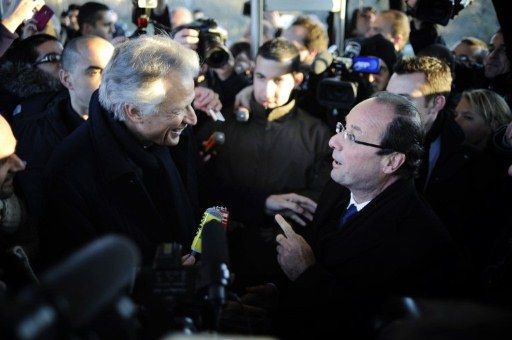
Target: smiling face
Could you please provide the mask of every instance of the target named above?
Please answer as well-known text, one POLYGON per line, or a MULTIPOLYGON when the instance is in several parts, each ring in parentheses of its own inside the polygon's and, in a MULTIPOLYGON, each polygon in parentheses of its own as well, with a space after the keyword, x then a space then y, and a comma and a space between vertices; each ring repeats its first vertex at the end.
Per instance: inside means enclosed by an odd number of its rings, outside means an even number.
POLYGON ((197 118, 191 105, 194 99, 194 81, 192 77, 184 77, 175 73, 171 73, 163 82, 166 89, 166 97, 160 105, 157 113, 149 115, 143 115, 133 111, 127 113, 126 126, 144 143, 154 143, 158 145, 169 146, 174 146, 178 144, 182 131, 189 125, 195 125, 197 122, 197 118))

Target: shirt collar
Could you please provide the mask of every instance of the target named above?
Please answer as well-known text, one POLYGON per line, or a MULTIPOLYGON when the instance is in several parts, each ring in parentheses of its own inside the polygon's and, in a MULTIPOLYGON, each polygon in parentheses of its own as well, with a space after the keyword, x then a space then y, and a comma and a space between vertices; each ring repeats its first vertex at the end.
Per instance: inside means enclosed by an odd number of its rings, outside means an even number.
POLYGON ((358 212, 362 209, 368 204, 372 201, 370 200, 365 202, 359 203, 356 202, 352 193, 350 195, 350 199, 349 206, 353 204, 356 208, 358 212))

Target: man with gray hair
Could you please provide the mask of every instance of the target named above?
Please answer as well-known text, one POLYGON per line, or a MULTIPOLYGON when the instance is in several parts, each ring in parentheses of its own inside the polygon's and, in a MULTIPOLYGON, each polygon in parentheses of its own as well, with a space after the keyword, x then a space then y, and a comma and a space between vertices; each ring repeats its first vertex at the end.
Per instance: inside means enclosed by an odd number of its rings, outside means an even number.
POLYGON ((54 253, 61 257, 67 252, 100 235, 111 232, 123 234, 137 243, 147 264, 152 258, 159 243, 175 241, 188 248, 191 243, 196 225, 192 205, 169 148, 177 145, 184 130, 198 121, 192 106, 194 98, 194 79, 199 71, 199 62, 197 54, 164 36, 141 36, 118 45, 110 61, 103 72, 100 88, 91 98, 88 121, 63 142, 55 152, 50 163, 50 188, 47 231, 42 244, 50 258, 54 253))

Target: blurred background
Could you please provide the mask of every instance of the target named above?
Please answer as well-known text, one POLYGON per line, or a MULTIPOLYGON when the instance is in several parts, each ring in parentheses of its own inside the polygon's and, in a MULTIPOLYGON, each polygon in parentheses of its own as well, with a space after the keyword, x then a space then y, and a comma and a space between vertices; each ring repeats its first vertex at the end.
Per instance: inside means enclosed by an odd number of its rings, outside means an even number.
MULTIPOLYGON (((450 48, 462 36, 473 36, 488 42, 498 27, 496 16, 491 0, 474 0, 466 9, 462 10, 456 18, 450 21, 447 27, 441 27, 440 32, 450 48)), ((244 0, 166 0, 169 7, 184 6, 191 10, 200 9, 204 12, 206 16, 215 18, 229 33, 228 46, 242 37, 245 29, 249 22, 249 18, 242 15, 244 0)), ((115 10, 119 15, 120 21, 129 33, 136 28, 131 22, 131 16, 132 4, 131 0, 107 0, 103 2, 115 10)), ((354 9, 365 6, 373 6, 379 9, 386 9, 390 6, 388 0, 348 0, 347 17, 349 17, 354 9)), ((58 13, 67 8, 70 3, 81 4, 87 2, 86 0, 47 0, 46 2, 58 13)), ((327 12, 309 12, 322 20, 326 18, 327 12)), ((6 3, 12 0, 1 0, 6 3)))

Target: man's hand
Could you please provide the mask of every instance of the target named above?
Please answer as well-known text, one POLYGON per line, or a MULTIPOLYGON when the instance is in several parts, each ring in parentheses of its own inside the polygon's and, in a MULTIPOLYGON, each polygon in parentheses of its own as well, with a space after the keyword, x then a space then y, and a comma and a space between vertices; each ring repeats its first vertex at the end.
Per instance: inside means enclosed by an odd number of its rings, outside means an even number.
POLYGON ((303 237, 295 233, 289 223, 287 223, 283 217, 278 214, 275 218, 277 222, 284 231, 284 235, 280 234, 275 238, 278 243, 277 250, 277 259, 279 264, 284 272, 290 280, 295 281, 304 271, 315 263, 315 258, 312 249, 304 239, 303 237))
POLYGON ((20 24, 25 20, 29 20, 34 15, 35 11, 37 11, 45 4, 44 0, 20 0, 16 7, 14 9, 12 13, 5 15, 1 21, 4 26, 12 33, 14 33, 20 24))
POLYGON ((220 102, 219 95, 212 90, 204 87, 195 87, 195 98, 193 104, 194 109, 201 110, 207 114, 215 120, 217 119, 216 114, 214 118, 214 114, 222 109, 222 103, 220 102))
POLYGON ((236 96, 234 105, 235 113, 238 108, 243 107, 249 109, 250 107, 250 102, 253 91, 253 85, 250 85, 241 90, 236 96))
POLYGON ((194 50, 197 50, 199 39, 199 33, 197 30, 193 29, 183 28, 175 34, 173 39, 177 42, 184 46, 194 50))
POLYGON ((195 256, 191 254, 189 254, 182 256, 182 260, 181 258, 182 264, 184 266, 192 266, 194 265, 196 261, 195 256))
POLYGON ((24 26, 23 27, 21 35, 21 39, 23 40, 28 38, 36 34, 37 32, 37 25, 36 27, 37 22, 35 19, 31 19, 27 21, 26 21, 24 26))
POLYGON ((279 213, 285 215, 299 224, 305 227, 306 223, 301 217, 311 221, 313 220, 313 215, 316 210, 317 204, 309 198, 295 193, 287 193, 289 194, 271 195, 266 199, 265 204, 266 214, 273 215, 279 213))

